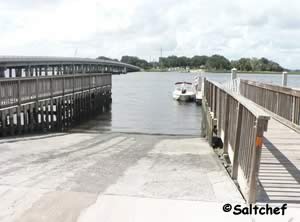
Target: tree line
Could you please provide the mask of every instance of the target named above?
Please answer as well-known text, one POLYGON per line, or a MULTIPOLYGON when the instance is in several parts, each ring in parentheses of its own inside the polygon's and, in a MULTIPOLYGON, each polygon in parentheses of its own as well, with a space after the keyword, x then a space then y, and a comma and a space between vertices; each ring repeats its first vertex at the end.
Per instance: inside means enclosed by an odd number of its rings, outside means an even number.
MULTIPOLYGON (((183 56, 176 56, 160 57, 158 62, 149 62, 143 59, 141 59, 135 56, 128 56, 126 55, 121 58, 120 62, 122 62, 138 66, 146 70, 156 68, 175 68, 175 67, 196 69, 201 68, 212 71, 227 71, 233 68, 236 68, 241 71, 249 71, 247 72, 256 71, 268 71, 281 72, 285 69, 277 63, 273 61, 266 58, 242 58, 238 60, 234 60, 230 61, 225 57, 221 55, 215 55, 209 56, 201 55, 203 56, 196 55, 190 58, 183 56)), ((97 58, 109 59, 109 58, 101 56, 97 58)), ((112 60, 119 61, 116 59, 111 59, 112 60)))

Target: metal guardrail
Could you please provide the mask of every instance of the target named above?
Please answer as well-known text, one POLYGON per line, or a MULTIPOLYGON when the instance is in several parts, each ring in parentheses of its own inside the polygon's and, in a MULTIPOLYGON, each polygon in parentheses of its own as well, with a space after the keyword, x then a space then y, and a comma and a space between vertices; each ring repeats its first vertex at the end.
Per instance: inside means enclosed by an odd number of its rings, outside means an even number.
POLYGON ((221 138, 224 144, 224 154, 229 156, 232 166, 232 170, 231 175, 233 179, 236 179, 247 202, 252 203, 256 201, 256 187, 263 139, 263 135, 267 128, 268 120, 270 119, 269 115, 260 109, 252 102, 240 95, 226 89, 218 83, 204 79, 204 99, 203 106, 206 107, 207 111, 208 131, 208 138, 212 138, 212 131, 216 132, 221 138))

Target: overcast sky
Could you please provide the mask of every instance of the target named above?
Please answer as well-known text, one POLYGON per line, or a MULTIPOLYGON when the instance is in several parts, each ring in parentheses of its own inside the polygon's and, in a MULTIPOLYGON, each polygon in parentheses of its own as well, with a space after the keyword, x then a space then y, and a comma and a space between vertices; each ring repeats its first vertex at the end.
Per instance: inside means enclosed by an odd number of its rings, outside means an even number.
POLYGON ((121 55, 133 55, 148 59, 157 59, 160 55, 160 47, 163 51, 163 56, 174 55, 192 56, 196 54, 203 55, 221 54, 230 59, 236 59, 242 57, 266 57, 274 60, 287 68, 300 68, 300 2, 295 0, 160 0, 0 0, 0 25, 1 29, 0 42, 1 55, 35 55, 58 56, 74 56, 76 52, 78 57, 94 57, 101 55, 120 59, 121 55))

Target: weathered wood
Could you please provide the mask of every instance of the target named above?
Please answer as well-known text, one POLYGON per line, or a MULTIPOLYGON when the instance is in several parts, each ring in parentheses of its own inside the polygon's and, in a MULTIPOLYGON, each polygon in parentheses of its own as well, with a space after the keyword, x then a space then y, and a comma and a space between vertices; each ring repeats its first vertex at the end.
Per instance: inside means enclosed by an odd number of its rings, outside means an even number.
POLYGON ((299 134, 273 118, 269 122, 268 131, 264 135, 264 139, 261 156, 260 168, 259 172, 260 190, 258 197, 258 201, 263 202, 267 201, 275 203, 288 203, 290 207, 294 204, 298 205, 300 202, 298 192, 300 188, 300 171, 299 173, 300 165, 300 148, 299 150, 300 138, 299 134))
POLYGON ((242 123, 243 107, 239 102, 237 109, 237 116, 236 127, 236 131, 234 145, 235 148, 232 163, 232 170, 231 175, 233 179, 237 179, 238 169, 239 161, 238 163, 238 158, 240 146, 241 131, 242 123))
MULTIPOLYGON (((111 101, 111 74, 73 74, 69 76, 63 75, 31 77, 26 77, 11 79, 0 79, 0 97, 1 129, 0 133, 3 137, 7 131, 11 135, 29 132, 44 132, 56 130, 67 130, 79 121, 87 119, 96 112, 99 105, 95 98, 104 97, 100 106, 109 106, 111 101)), ((60 73, 62 70, 58 70, 60 73)))
POLYGON ((207 127, 207 137, 210 141, 213 128, 212 119, 218 119, 218 135, 223 139, 224 145, 224 154, 227 154, 232 164, 232 170, 231 175, 233 179, 236 179, 240 186, 241 191, 249 203, 255 202, 256 188, 255 182, 257 178, 256 172, 258 171, 259 167, 260 154, 255 145, 257 142, 257 138, 261 138, 264 132, 267 128, 267 123, 270 118, 269 115, 252 102, 244 97, 226 89, 218 83, 206 80, 204 81, 204 98, 203 109, 206 117, 207 127), (214 113, 210 111, 214 109, 214 113))
POLYGON ((1 136, 6 136, 7 126, 7 112, 6 110, 2 110, 1 113, 1 136))
POLYGON ((282 119, 288 120, 285 123, 296 129, 300 130, 300 90, 296 90, 291 88, 273 85, 269 84, 265 84, 253 81, 245 80, 241 80, 240 85, 240 93, 247 98, 253 101, 264 108, 270 111, 281 118, 277 118, 280 120, 282 119))
MULTIPOLYGON (((222 106, 222 107, 224 110, 223 117, 221 117, 222 116, 220 113, 220 116, 224 123, 224 125, 218 129, 224 129, 223 134, 224 134, 224 138, 221 134, 221 138, 223 138, 224 143, 224 154, 228 155, 228 133, 229 117, 229 95, 224 93, 225 97, 225 106, 222 106)), ((220 109, 221 111, 221 106, 220 109)), ((221 132, 222 134, 222 131, 221 132)))
POLYGON ((249 179, 250 181, 249 183, 250 185, 247 198, 250 203, 252 203, 256 201, 256 197, 257 195, 256 191, 257 189, 258 175, 260 163, 262 145, 263 143, 263 135, 265 130, 265 126, 266 122, 264 121, 258 121, 256 122, 255 135, 255 141, 251 162, 250 175, 249 179))

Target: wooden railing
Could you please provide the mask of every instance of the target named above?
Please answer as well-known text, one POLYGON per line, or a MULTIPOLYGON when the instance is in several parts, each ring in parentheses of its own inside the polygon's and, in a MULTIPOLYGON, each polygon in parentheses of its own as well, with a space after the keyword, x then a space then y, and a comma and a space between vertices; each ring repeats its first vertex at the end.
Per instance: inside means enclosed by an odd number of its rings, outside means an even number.
POLYGON ((290 124, 299 129, 300 129, 300 90, 279 86, 261 83, 253 81, 245 80, 240 80, 240 94, 253 101, 268 110, 279 116, 283 121, 287 120, 286 123, 290 124))
POLYGON ((224 83, 222 83, 222 86, 227 89, 235 93, 240 94, 240 78, 236 78, 236 79, 231 80, 224 83))
POLYGON ((4 108, 22 104, 30 102, 49 98, 53 97, 62 96, 87 90, 91 90, 94 88, 111 85, 111 74, 77 74, 75 75, 49 76, 22 78, 0 79, 0 108, 4 108))
POLYGON ((213 81, 205 80, 204 85, 204 98, 203 105, 207 111, 208 138, 210 139, 215 132, 222 140, 224 145, 224 154, 228 156, 232 165, 231 175, 233 179, 236 179, 244 196, 249 203, 252 203, 256 201, 256 186, 259 167, 262 144, 264 131, 266 131, 268 121, 270 118, 265 112, 255 106, 252 102, 241 96, 224 88, 219 84, 213 81))

